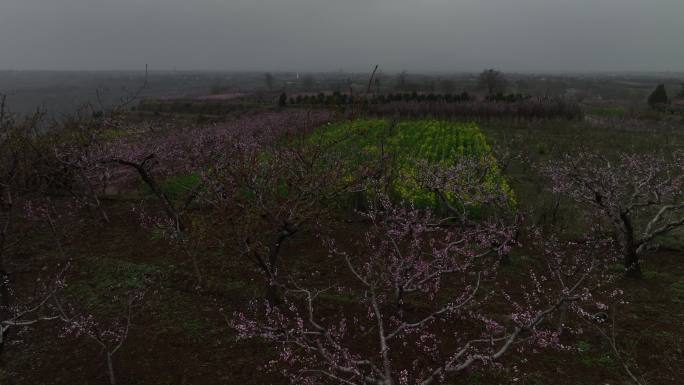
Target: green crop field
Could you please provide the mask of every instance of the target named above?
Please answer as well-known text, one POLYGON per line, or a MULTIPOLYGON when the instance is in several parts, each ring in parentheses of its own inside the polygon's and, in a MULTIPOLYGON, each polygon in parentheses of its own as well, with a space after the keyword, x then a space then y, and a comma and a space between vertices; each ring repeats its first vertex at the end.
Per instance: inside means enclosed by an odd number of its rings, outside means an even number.
POLYGON ((388 160, 392 178, 389 193, 394 197, 421 207, 438 207, 436 194, 420 186, 420 164, 431 167, 446 168, 455 164, 460 158, 469 157, 484 163, 488 169, 484 178, 480 180, 489 192, 496 194, 507 194, 510 202, 514 203, 512 191, 500 173, 495 159, 483 133, 476 124, 431 120, 411 120, 394 123, 384 120, 357 120, 359 121, 328 124, 312 134, 311 140, 320 144, 332 144, 333 148, 351 155, 351 158, 360 163, 383 159, 388 160))

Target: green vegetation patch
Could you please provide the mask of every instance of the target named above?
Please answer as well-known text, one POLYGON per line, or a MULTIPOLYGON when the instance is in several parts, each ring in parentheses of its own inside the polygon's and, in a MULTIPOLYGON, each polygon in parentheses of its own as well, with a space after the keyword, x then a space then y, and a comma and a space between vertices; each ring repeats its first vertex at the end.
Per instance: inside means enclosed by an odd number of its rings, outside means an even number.
MULTIPOLYGON (((190 173, 188 174, 182 174, 169 177, 159 183, 159 186, 169 199, 173 200, 184 199, 189 193, 189 192, 198 187, 201 183, 201 179, 199 175, 195 173, 190 173)), ((141 188, 144 193, 148 195, 152 194, 152 191, 147 184, 141 182, 141 188)))
POLYGON ((607 368, 611 368, 615 366, 615 362, 611 355, 605 352, 599 352, 589 341, 579 340, 577 346, 578 350, 580 354, 579 361, 583 364, 588 367, 595 367, 599 366, 607 368))
MULTIPOLYGON (((312 143, 333 148, 347 154, 353 161, 368 164, 384 159, 390 176, 389 191, 390 195, 402 201, 414 203, 417 207, 437 207, 439 200, 436 194, 422 186, 419 175, 421 164, 431 167, 446 168, 454 164, 459 158, 468 157, 476 159, 486 166, 487 172, 478 182, 484 185, 487 192, 494 194, 505 194, 513 205, 514 199, 512 191, 502 176, 485 136, 476 124, 431 120, 411 120, 394 123, 384 120, 359 120, 326 125, 313 133, 310 139, 312 143)), ((452 181, 450 183, 469 184, 472 180, 452 181)))
POLYGON ((189 173, 191 174, 179 175, 165 180, 161 187, 167 195, 172 199, 178 198, 186 196, 188 192, 196 188, 200 185, 201 179, 199 175, 195 173, 189 173))
POLYGON ((194 300, 190 295, 174 292, 165 292, 157 309, 160 325, 156 334, 159 336, 181 333, 194 342, 206 341, 213 327, 206 314, 197 312, 193 306, 194 300))
POLYGON ((684 251, 684 229, 680 228, 673 231, 665 235, 658 237, 657 242, 664 248, 680 251, 684 251))
POLYGON ((588 112, 592 115, 603 116, 622 116, 626 115, 627 111, 625 107, 619 106, 606 106, 602 107, 591 107, 588 112))
POLYGON ((673 298, 673 302, 682 304, 683 302, 684 304, 684 279, 682 279, 676 282, 675 282, 670 285, 670 289, 672 293, 673 298))
POLYGON ((84 277, 67 285, 67 293, 77 299, 87 307, 101 313, 120 313, 125 304, 125 299, 129 292, 144 290, 149 280, 161 272, 161 268, 157 266, 148 264, 138 264, 120 260, 103 258, 89 264, 81 269, 81 273, 84 277), (112 297, 122 296, 123 301, 112 301, 112 297))

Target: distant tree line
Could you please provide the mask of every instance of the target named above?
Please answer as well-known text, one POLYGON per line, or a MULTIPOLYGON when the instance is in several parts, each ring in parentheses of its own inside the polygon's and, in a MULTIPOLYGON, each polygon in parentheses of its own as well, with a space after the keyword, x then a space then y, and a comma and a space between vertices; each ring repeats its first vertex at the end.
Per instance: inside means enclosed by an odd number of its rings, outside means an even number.
MULTIPOLYGON (((361 101, 362 104, 383 104, 397 102, 429 102, 452 103, 464 103, 473 102, 477 100, 475 96, 467 92, 457 93, 419 93, 414 91, 410 93, 398 93, 380 94, 356 97, 346 93, 334 92, 330 94, 321 93, 315 94, 290 96, 287 100, 288 104, 293 105, 305 105, 332 106, 349 105, 361 101)), ((507 94, 499 93, 486 96, 484 100, 489 102, 510 103, 516 103, 521 101, 530 99, 531 96, 519 94, 507 94)))
POLYGON ((548 119, 550 118, 575 119, 583 118, 583 110, 578 103, 560 98, 542 97, 532 97, 519 94, 495 94, 479 99, 472 96, 465 92, 461 94, 432 94, 406 93, 354 97, 348 94, 336 93, 331 94, 303 95, 288 97, 284 93, 280 95, 278 102, 279 107, 291 106, 344 107, 355 105, 360 106, 372 115, 388 115, 412 118, 440 117, 493 118, 548 119))
POLYGON ((455 103, 404 101, 370 105, 368 110, 372 115, 387 116, 399 116, 405 118, 457 118, 480 119, 501 118, 524 119, 579 119, 583 117, 583 110, 579 104, 560 98, 525 98, 516 100, 503 98, 503 102, 494 98, 486 100, 455 103))

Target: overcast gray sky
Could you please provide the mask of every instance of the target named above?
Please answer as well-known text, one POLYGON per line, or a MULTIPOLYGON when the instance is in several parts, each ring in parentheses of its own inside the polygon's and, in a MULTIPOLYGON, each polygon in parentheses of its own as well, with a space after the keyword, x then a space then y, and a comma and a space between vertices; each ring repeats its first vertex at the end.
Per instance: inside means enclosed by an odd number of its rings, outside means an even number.
POLYGON ((508 71, 684 71, 684 0, 0 0, 0 69, 140 69, 146 62, 154 69, 273 70, 367 70, 376 63, 386 70, 469 71, 491 66, 508 71))

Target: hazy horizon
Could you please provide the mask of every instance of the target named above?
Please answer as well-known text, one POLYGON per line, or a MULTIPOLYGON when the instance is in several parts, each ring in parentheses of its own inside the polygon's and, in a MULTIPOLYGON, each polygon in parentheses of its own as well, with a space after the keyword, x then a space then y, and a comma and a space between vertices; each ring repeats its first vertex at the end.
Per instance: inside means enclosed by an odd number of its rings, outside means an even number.
MULTIPOLYGON (((429 76, 452 75, 464 75, 475 76, 485 69, 493 68, 507 75, 534 76, 566 76, 578 77, 585 76, 626 76, 663 78, 678 77, 684 76, 684 70, 679 71, 637 70, 578 70, 574 71, 552 70, 542 70, 512 71, 497 67, 484 67, 468 70, 430 70, 408 69, 407 68, 388 70, 379 66, 378 70, 387 75, 397 75, 402 72, 412 75, 429 76)), ((284 70, 260 69, 194 69, 190 68, 186 69, 148 68, 149 75, 160 74, 230 74, 300 74, 325 75, 338 73, 358 75, 371 74, 375 65, 369 65, 366 70, 361 69, 352 71, 344 69, 330 70, 312 70, 304 71, 292 69, 284 70)), ((46 73, 103 74, 123 74, 144 77, 145 69, 144 65, 140 68, 102 69, 24 69, 0 68, 0 73, 46 73)))
POLYGON ((656 4, 635 0, 568 1, 556 0, 465 0, 461 1, 429 0, 419 3, 403 0, 336 1, 326 0, 196 0, 191 3, 178 0, 53 0, 46 4, 43 0, 3 0, 0 10, 0 43, 4 47, 0 62, 0 70, 142 70, 147 63, 152 70, 225 71, 262 71, 369 72, 376 63, 385 71, 444 72, 472 72, 493 66, 509 72, 586 73, 626 72, 633 73, 684 73, 684 51, 678 48, 678 39, 684 32, 684 1, 662 0, 656 4))

